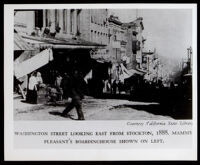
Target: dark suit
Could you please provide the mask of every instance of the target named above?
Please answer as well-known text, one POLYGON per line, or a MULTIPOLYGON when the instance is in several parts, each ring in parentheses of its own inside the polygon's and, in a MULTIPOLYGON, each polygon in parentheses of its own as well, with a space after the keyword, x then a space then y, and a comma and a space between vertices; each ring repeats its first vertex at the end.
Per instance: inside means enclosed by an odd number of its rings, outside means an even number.
POLYGON ((72 99, 71 103, 67 106, 63 112, 63 115, 66 115, 75 107, 77 111, 79 121, 80 120, 84 120, 84 116, 82 110, 82 100, 84 97, 84 90, 85 86, 84 88, 85 83, 83 77, 77 74, 76 75, 71 77, 70 80, 70 88, 69 95, 72 99))

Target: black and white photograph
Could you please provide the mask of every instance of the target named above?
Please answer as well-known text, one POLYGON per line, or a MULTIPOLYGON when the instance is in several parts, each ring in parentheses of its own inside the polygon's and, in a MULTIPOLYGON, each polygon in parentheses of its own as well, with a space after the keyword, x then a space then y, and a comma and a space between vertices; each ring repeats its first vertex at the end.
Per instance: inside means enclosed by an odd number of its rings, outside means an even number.
POLYGON ((66 9, 18 9, 14 10, 14 55, 13 59, 14 65, 14 92, 14 120, 161 120, 192 119, 192 59, 193 55, 192 36, 192 10, 188 9, 71 9, 66 9))
POLYGON ((193 4, 29 4, 12 4, 4 6, 4 58, 4 82, 5 86, 4 91, 5 106, 4 110, 5 136, 5 160, 43 160, 47 161, 100 160, 197 160, 197 154, 197 12, 197 5, 193 4))

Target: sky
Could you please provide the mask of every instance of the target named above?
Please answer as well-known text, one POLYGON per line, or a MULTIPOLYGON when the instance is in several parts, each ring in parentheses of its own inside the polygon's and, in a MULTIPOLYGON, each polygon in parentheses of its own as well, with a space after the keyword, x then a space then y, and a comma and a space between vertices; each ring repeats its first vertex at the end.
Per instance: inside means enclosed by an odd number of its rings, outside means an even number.
POLYGON ((166 57, 169 59, 177 60, 179 61, 183 58, 187 58, 187 48, 192 46, 192 9, 137 9, 139 10, 133 9, 125 9, 127 10, 119 9, 112 9, 109 14, 113 14, 119 17, 122 22, 127 22, 132 21, 136 19, 136 12, 139 17, 143 17, 143 21, 144 27, 143 35, 147 40, 145 43, 145 48, 147 51, 156 48, 158 55, 166 57))

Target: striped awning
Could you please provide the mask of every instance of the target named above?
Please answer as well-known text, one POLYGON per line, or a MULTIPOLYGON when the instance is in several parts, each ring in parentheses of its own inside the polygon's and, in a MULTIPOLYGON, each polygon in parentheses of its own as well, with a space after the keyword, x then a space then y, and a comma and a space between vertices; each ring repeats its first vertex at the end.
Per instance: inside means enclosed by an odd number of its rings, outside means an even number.
POLYGON ((42 51, 32 57, 25 60, 21 62, 20 63, 16 61, 14 64, 14 73, 16 77, 16 78, 20 78, 30 73, 47 64, 51 61, 53 60, 53 54, 52 49, 46 49, 42 51))

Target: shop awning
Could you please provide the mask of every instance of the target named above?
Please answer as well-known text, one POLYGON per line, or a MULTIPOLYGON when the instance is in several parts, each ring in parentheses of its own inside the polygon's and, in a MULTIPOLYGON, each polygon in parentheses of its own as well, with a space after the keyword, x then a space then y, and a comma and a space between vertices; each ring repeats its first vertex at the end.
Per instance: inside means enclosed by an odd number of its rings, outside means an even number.
POLYGON ((45 50, 26 60, 22 62, 15 65, 14 68, 14 73, 17 79, 18 78, 23 77, 23 76, 28 74, 47 64, 48 64, 50 60, 51 62, 53 59, 53 54, 51 49, 45 49, 45 50))
POLYGON ((140 72, 142 76, 143 75, 147 73, 147 70, 143 70, 143 69, 136 68, 136 71, 140 72))
POLYGON ((14 32, 14 49, 15 51, 22 50, 34 50, 34 48, 23 40, 23 38, 16 32, 14 32))
POLYGON ((132 76, 134 74, 132 73, 128 70, 126 68, 123 64, 120 64, 124 78, 125 79, 126 79, 132 76))
POLYGON ((142 72, 135 69, 129 69, 131 70, 126 69, 126 68, 122 63, 121 65, 122 71, 126 73, 127 76, 128 74, 127 78, 131 77, 132 76, 137 74, 138 75, 142 75, 146 74, 142 72))
POLYGON ((87 41, 81 39, 75 38, 77 39, 65 38, 56 38, 58 37, 52 38, 47 37, 31 36, 25 35, 23 36, 22 36, 27 42, 41 46, 39 47, 42 48, 46 48, 63 49, 92 49, 99 48, 97 49, 104 48, 105 48, 106 45, 104 45, 87 41))
POLYGON ((139 71, 134 69, 130 69, 129 72, 133 74, 132 75, 136 74, 140 75, 144 75, 145 73, 139 71))
POLYGON ((97 61, 98 62, 103 63, 107 62, 108 64, 111 60, 110 61, 110 56, 108 55, 91 55, 91 58, 97 61))

